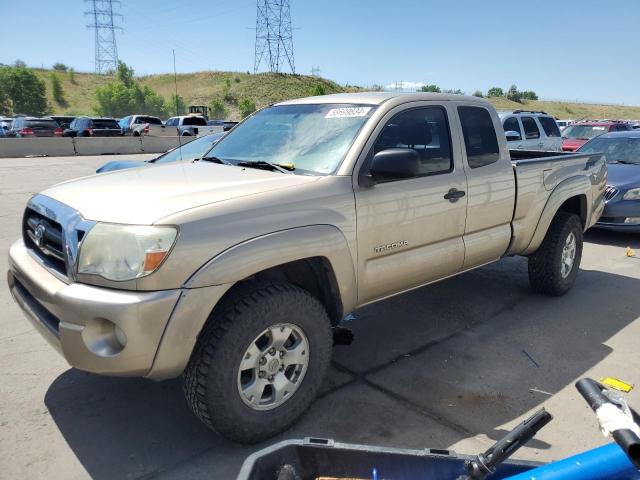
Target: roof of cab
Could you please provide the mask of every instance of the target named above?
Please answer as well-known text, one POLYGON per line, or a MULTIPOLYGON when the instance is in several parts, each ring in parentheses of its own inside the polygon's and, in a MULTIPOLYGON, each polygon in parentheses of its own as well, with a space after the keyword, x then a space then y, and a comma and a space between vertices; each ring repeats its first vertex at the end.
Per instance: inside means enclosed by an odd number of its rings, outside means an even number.
POLYGON ((391 100, 395 99, 397 103, 401 103, 413 101, 460 101, 489 104, 487 100, 478 97, 450 94, 423 92, 410 93, 390 92, 358 92, 356 93, 342 93, 319 96, 308 97, 290 100, 277 103, 277 105, 308 104, 354 104, 379 105, 391 100))

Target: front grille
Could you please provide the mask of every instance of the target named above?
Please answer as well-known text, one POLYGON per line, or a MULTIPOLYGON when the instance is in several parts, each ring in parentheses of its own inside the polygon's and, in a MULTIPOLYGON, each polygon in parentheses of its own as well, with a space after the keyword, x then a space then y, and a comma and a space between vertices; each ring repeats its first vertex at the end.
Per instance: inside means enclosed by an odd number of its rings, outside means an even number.
POLYGON ((604 196, 605 203, 609 201, 615 197, 619 191, 616 187, 609 185, 607 185, 605 189, 604 196))
POLYGON ((43 306, 20 282, 16 277, 13 277, 14 285, 15 290, 33 313, 54 335, 59 336, 59 326, 60 320, 43 306))
POLYGON ((64 237, 62 227, 59 223, 41 214, 30 208, 27 208, 24 215, 23 226, 23 238, 26 245, 47 267, 52 269, 65 276, 67 275, 65 258, 64 237))

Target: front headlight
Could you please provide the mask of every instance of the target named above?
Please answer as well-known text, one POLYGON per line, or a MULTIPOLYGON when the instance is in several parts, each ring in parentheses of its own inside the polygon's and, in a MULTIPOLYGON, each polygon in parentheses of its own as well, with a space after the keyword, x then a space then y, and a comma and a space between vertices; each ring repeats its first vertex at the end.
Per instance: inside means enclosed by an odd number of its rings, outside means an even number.
POLYGON ((623 200, 640 200, 640 188, 636 188, 628 190, 625 194, 624 193, 623 200))
POLYGON ((143 226, 97 223, 86 235, 81 244, 77 270, 79 274, 87 274, 98 275, 110 280, 118 281, 131 280, 151 274, 161 265, 171 249, 177 236, 177 228, 170 226, 143 226))

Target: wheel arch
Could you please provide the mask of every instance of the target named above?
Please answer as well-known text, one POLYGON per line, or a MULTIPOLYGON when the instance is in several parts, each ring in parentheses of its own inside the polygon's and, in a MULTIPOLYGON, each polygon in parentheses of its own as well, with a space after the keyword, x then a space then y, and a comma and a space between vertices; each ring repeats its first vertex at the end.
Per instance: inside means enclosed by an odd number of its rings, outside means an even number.
POLYGON ((185 287, 192 288, 214 285, 233 284, 255 278, 284 281, 294 284, 310 292, 322 302, 334 323, 340 322, 344 313, 354 308, 356 303, 356 278, 353 259, 346 239, 339 229, 330 225, 314 225, 275 232, 243 242, 222 252, 204 265, 185 283, 185 287))
POLYGON ((591 216, 589 196, 591 191, 591 186, 588 179, 584 177, 574 177, 561 182, 553 191, 549 197, 543 210, 541 216, 530 243, 523 254, 530 254, 536 251, 541 244, 554 218, 559 211, 576 214, 580 218, 584 231, 587 227, 588 220, 591 216))

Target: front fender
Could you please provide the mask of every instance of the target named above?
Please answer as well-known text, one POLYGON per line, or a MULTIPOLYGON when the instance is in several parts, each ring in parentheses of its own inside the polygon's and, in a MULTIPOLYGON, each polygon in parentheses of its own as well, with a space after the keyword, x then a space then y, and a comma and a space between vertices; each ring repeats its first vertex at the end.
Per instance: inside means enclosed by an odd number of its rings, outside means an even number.
POLYGON ((212 258, 188 279, 184 286, 188 288, 198 288, 216 285, 233 284, 264 270, 297 260, 314 257, 325 257, 329 262, 334 272, 343 306, 343 311, 348 312, 354 308, 357 300, 357 289, 354 262, 346 239, 339 229, 331 225, 314 225, 278 231, 251 239, 231 247, 212 258))
POLYGON ((582 205, 586 207, 585 215, 586 224, 591 217, 593 208, 591 196, 592 186, 589 180, 586 176, 575 176, 567 179, 558 184, 554 189, 548 199, 543 210, 531 241, 528 246, 522 254, 527 255, 535 252, 541 244, 546 234, 553 219, 560 208, 567 200, 573 197, 583 197, 586 202, 582 205))

